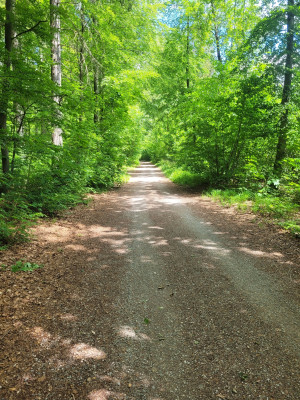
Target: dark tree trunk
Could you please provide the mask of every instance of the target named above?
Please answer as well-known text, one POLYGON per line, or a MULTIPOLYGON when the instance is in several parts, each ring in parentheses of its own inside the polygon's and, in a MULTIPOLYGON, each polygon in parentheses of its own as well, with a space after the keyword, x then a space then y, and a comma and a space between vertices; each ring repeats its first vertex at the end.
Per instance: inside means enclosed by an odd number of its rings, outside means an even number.
POLYGON ((94 122, 95 124, 99 122, 99 116, 97 108, 97 103, 99 92, 99 69, 97 65, 95 65, 94 68, 94 87, 95 103, 94 118, 94 122))
POLYGON ((282 173, 282 161, 286 155, 287 134, 288 128, 288 116, 289 112, 288 108, 288 104, 290 100, 290 96, 292 83, 293 69, 294 37, 294 32, 295 16, 292 8, 294 5, 294 0, 288 0, 287 23, 287 31, 286 54, 284 81, 283 87, 281 104, 284 109, 280 119, 279 126, 278 139, 274 167, 274 171, 277 176, 280 176, 282 173))
POLYGON ((6 9, 5 32, 5 51, 3 63, 3 76, 1 92, 0 105, 0 123, 1 145, 2 170, 4 174, 9 173, 9 157, 7 127, 7 115, 9 99, 9 78, 11 67, 11 58, 13 30, 13 25, 12 21, 13 15, 13 9, 15 0, 6 0, 6 9))
POLYGON ((214 32, 216 44, 217 54, 217 58, 219 62, 223 62, 222 61, 220 46, 220 40, 219 31, 216 19, 216 13, 214 4, 213 0, 211 0, 212 13, 214 18, 214 32))
POLYGON ((189 78, 190 72, 189 74, 190 67, 189 63, 190 53, 190 21, 188 16, 187 23, 187 36, 186 53, 186 86, 188 90, 190 86, 190 76, 189 78))

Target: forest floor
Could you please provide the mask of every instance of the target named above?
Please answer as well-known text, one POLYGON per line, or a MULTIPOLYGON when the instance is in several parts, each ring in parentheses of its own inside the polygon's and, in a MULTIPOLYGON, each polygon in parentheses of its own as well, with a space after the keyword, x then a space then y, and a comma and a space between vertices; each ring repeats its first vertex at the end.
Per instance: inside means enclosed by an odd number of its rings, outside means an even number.
POLYGON ((131 173, 129 184, 105 194, 91 195, 91 202, 67 212, 57 221, 42 222, 33 229, 34 239, 29 243, 18 245, 0 253, 0 264, 12 265, 20 259, 45 266, 34 271, 13 273, 8 268, 0 272, 0 400, 207 400, 212 399, 245 400, 296 400, 300 398, 300 328, 299 301, 300 265, 299 240, 276 227, 261 223, 252 213, 239 213, 233 208, 224 208, 206 198, 183 190, 172 183, 153 165, 144 162, 131 173))

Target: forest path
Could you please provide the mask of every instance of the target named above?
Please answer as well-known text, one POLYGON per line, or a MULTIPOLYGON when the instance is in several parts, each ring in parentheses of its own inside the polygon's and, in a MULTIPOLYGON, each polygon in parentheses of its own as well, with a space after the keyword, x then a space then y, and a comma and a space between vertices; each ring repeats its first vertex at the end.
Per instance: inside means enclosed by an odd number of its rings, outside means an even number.
MULTIPOLYGON (((12 325, 4 330, 6 373, 1 374, 0 399, 63 400, 199 400, 220 399, 283 400, 300 398, 299 372, 300 359, 299 275, 297 241, 269 227, 260 227, 253 223, 251 215, 238 215, 231 209, 223 209, 209 200, 184 191, 165 178, 159 169, 148 163, 143 163, 131 173, 131 181, 121 188, 105 194, 93 196, 94 200, 88 207, 82 206, 54 224, 42 225, 36 229, 37 238, 27 249, 33 261, 45 264, 45 268, 38 270, 28 278, 23 275, 8 275, 5 282, 14 284, 14 291, 25 296, 21 304, 12 295, 13 309, 4 302, 6 315, 13 311, 12 325)), ((7 285, 3 295, 10 296, 7 285)))

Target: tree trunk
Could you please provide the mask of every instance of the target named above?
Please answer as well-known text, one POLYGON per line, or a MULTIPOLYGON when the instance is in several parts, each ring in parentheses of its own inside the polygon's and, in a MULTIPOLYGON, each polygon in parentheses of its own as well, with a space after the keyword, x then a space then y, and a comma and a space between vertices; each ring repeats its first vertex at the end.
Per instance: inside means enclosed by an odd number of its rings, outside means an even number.
POLYGON ((216 43, 217 54, 217 58, 219 62, 222 62, 222 60, 220 48, 220 40, 219 31, 216 19, 216 13, 214 4, 213 0, 211 0, 212 14, 213 14, 214 22, 214 32, 216 43))
POLYGON ((97 107, 99 92, 99 69, 98 65, 95 65, 94 68, 94 87, 95 103, 94 118, 94 122, 96 125, 99 121, 99 116, 97 107))
POLYGON ((289 115, 288 105, 290 98, 293 70, 292 72, 293 64, 294 42, 294 32, 295 16, 292 8, 294 5, 294 0, 288 0, 287 23, 287 32, 286 53, 285 70, 281 104, 284 109, 280 119, 279 126, 278 139, 275 159, 274 168, 274 173, 279 177, 282 173, 282 161, 286 155, 287 134, 288 128, 288 113, 289 115))
POLYGON ((11 54, 12 48, 13 26, 12 19, 13 15, 13 11, 15 0, 7 0, 5 5, 6 9, 5 32, 5 51, 3 63, 3 75, 1 92, 0 105, 0 123, 1 145, 2 170, 4 174, 9 173, 9 152, 8 148, 7 125, 7 115, 9 100, 9 77, 11 69, 11 54))
MULTIPOLYGON (((24 135, 23 128, 24 113, 20 104, 16 101, 15 100, 13 110, 14 108, 15 121, 15 125, 17 134, 22 137, 24 135)), ((16 32, 13 32, 13 38, 14 36, 12 47, 13 45, 14 53, 20 54, 20 48, 19 40, 18 40, 16 32)), ((19 62, 15 60, 16 61, 12 61, 12 71, 14 71, 18 76, 18 72, 20 74, 21 70, 20 69, 19 62)))
MULTIPOLYGON (((50 0, 50 23, 52 35, 51 58, 52 56, 51 77, 52 81, 59 87, 61 87, 62 80, 61 61, 61 50, 60 27, 60 17, 58 11, 60 4, 60 0, 50 0)), ((63 145, 62 130, 60 126, 55 126, 53 130, 52 137, 52 141, 54 145, 61 146, 63 145)), ((57 119, 59 122, 62 116, 61 111, 59 110, 61 98, 57 93, 53 95, 53 100, 56 104, 56 113, 57 119)))
MULTIPOLYGON (((83 100, 84 80, 84 36, 83 38, 85 28, 84 21, 84 14, 83 5, 81 4, 80 16, 81 24, 81 33, 79 39, 79 73, 80 91, 81 91, 80 98, 81 103, 83 100)), ((82 119, 82 107, 81 110, 79 117, 79 120, 81 123, 82 119)))
POLYGON ((188 16, 187 23, 187 36, 186 53, 186 86, 188 90, 190 86, 189 70, 190 68, 189 64, 190 48, 190 21, 188 16))

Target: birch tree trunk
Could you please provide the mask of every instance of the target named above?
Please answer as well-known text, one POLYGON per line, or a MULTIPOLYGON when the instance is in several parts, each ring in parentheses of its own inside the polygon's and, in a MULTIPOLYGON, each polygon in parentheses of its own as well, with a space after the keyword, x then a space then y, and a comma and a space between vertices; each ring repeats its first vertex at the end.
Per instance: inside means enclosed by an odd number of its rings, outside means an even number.
POLYGON ((2 169, 3 173, 5 174, 9 173, 9 152, 8 148, 7 125, 7 116, 9 100, 9 79, 11 68, 11 56, 13 36, 13 25, 12 21, 13 17, 13 11, 15 0, 6 0, 5 6, 6 8, 5 31, 5 51, 3 63, 3 75, 0 102, 0 121, 1 147, 2 169))
MULTIPOLYGON (((60 0, 50 0, 50 23, 52 35, 51 52, 52 61, 51 72, 51 78, 54 83, 59 87, 61 87, 62 80, 61 61, 61 49, 60 26, 60 18, 58 10, 60 6, 60 0)), ((52 133, 52 141, 54 145, 61 146, 63 145, 62 130, 61 126, 55 126, 52 133)), ((60 121, 62 115, 59 109, 61 100, 60 96, 56 93, 53 97, 53 101, 56 103, 56 112, 57 120, 60 121)))

